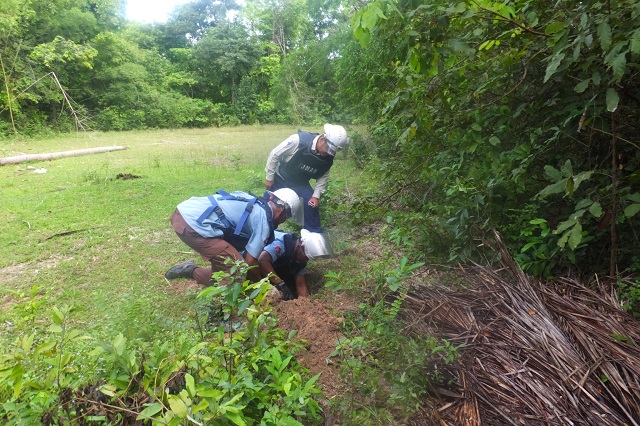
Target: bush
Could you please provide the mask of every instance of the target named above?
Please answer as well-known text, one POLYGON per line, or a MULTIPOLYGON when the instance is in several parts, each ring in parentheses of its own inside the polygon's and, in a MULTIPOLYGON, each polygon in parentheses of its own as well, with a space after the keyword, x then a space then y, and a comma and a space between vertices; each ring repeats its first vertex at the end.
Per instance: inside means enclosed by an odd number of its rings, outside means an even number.
MULTIPOLYGON (((108 342, 93 343, 91 338, 70 327, 68 315, 72 310, 54 308, 50 328, 29 336, 23 336, 11 344, 4 342, 0 364, 0 419, 4 425, 33 424, 69 424, 81 421, 93 424, 132 424, 136 421, 156 421, 162 424, 177 425, 189 421, 199 424, 265 424, 309 425, 319 423, 319 407, 314 398, 321 392, 313 385, 318 377, 304 378, 307 372, 292 359, 299 347, 287 338, 263 303, 270 286, 266 280, 254 284, 236 280, 231 276, 218 273, 217 278, 232 280, 228 287, 214 286, 201 291, 199 298, 210 310, 212 299, 221 304, 225 319, 241 319, 243 324, 237 332, 233 327, 225 333, 224 322, 211 331, 205 331, 198 314, 196 332, 178 331, 163 341, 129 341, 120 333, 108 342)), ((246 274, 246 263, 232 266, 240 277, 246 274)))
POLYGON ((351 424, 402 424, 415 410, 424 395, 435 384, 446 384, 447 379, 441 375, 439 366, 452 362, 457 355, 457 348, 448 342, 427 336, 411 336, 403 331, 405 325, 400 318, 401 307, 410 290, 405 281, 422 263, 410 264, 407 258, 402 257, 398 261, 388 260, 372 264, 371 270, 362 273, 361 277, 347 278, 340 273, 330 272, 326 275, 328 281, 326 286, 337 290, 354 291, 361 295, 370 294, 368 303, 362 303, 357 310, 346 317, 344 323, 346 337, 341 339, 332 355, 340 360, 341 374, 349 383, 349 395, 332 402, 351 424))

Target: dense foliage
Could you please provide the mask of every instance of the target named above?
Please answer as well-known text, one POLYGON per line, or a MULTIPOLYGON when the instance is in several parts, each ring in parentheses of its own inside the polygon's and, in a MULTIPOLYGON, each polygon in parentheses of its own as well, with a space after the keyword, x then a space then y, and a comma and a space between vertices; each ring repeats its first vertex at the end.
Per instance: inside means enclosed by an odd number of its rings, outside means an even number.
POLYGON ((0 52, 2 88, 0 92, 0 138, 12 135, 31 135, 76 128, 100 130, 116 130, 218 126, 227 124, 305 121, 322 122, 335 116, 332 52, 336 44, 333 40, 334 24, 348 20, 337 3, 273 2, 251 1, 241 10, 234 1, 196 0, 177 7, 166 23, 140 24, 124 20, 124 0, 56 0, 44 3, 36 0, 10 0, 0 5, 0 52))
POLYGON ((320 408, 315 399, 320 392, 314 384, 318 377, 303 379, 306 372, 292 357, 299 349, 299 344, 293 344, 276 322, 264 300, 270 286, 267 280, 257 283, 233 281, 229 287, 208 287, 199 294, 205 313, 211 308, 212 301, 224 312, 226 318, 243 318, 237 330, 229 326, 227 334, 222 324, 207 331, 203 321, 197 320, 198 332, 179 332, 161 341, 138 340, 130 342, 120 333, 109 342, 97 342, 71 325, 71 310, 54 308, 50 328, 18 337, 15 343, 6 345, 0 358, 0 418, 5 425, 40 424, 44 425, 135 424, 182 425, 188 422, 199 424, 240 425, 254 424, 273 425, 284 424, 288 425, 319 424, 320 408))
POLYGON ((389 217, 406 231, 425 256, 432 259, 445 248, 450 254, 449 260, 467 260, 480 254, 478 248, 490 229, 497 228, 504 236, 526 271, 546 277, 570 269, 577 273, 614 275, 638 272, 640 242, 633 222, 640 207, 640 153, 638 139, 640 88, 638 65, 640 50, 640 6, 632 1, 561 2, 553 4, 531 0, 507 2, 473 1, 454 3, 443 1, 418 2, 381 0, 369 3, 353 16, 354 34, 364 47, 363 69, 352 80, 365 94, 387 88, 387 103, 374 128, 374 139, 389 193, 408 207, 410 213, 389 217), (378 77, 362 81, 365 72, 378 77))

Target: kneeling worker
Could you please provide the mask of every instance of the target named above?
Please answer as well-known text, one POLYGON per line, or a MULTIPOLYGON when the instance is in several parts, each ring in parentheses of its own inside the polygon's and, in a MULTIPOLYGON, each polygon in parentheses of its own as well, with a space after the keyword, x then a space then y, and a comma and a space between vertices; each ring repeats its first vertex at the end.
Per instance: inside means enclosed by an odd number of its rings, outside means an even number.
POLYGON ((305 276, 306 268, 308 260, 330 257, 332 253, 325 235, 320 233, 315 233, 302 229, 300 238, 293 234, 279 231, 275 231, 275 238, 273 242, 266 246, 258 258, 259 270, 263 277, 269 276, 270 282, 282 293, 282 300, 291 300, 297 297, 308 297, 308 289, 305 276))
MULTIPOLYGON (((230 271, 231 266, 223 262, 228 258, 238 261, 244 259, 239 251, 245 251, 244 261, 251 266, 258 266, 258 258, 265 246, 273 241, 275 229, 287 219, 302 223, 301 215, 303 211, 299 196, 292 189, 284 188, 273 192, 265 191, 264 197, 256 197, 245 192, 237 191, 230 194, 222 191, 208 197, 193 197, 179 204, 170 219, 173 228, 179 239, 201 256, 203 260, 210 262, 210 267, 205 268, 199 267, 191 260, 171 267, 165 274, 166 279, 186 278, 194 279, 201 285, 211 285, 212 271, 230 271)), ((261 280, 257 267, 248 272, 248 278, 255 282, 261 280)))

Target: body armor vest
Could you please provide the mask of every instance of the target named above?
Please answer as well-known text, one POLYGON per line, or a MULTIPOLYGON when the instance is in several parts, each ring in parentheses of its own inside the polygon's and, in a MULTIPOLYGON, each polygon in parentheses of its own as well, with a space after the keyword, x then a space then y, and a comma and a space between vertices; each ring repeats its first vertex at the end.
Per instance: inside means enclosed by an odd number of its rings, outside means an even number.
POLYGON ((322 176, 332 167, 334 156, 321 156, 313 153, 311 149, 314 138, 319 135, 298 130, 300 143, 298 149, 287 163, 281 165, 278 171, 284 180, 291 183, 308 183, 309 179, 316 179, 322 176))
POLYGON ((297 238, 290 234, 284 235, 285 255, 276 260, 273 264, 273 267, 277 275, 286 283, 294 283, 295 275, 306 267, 307 262, 302 263, 295 261, 295 247, 297 238))

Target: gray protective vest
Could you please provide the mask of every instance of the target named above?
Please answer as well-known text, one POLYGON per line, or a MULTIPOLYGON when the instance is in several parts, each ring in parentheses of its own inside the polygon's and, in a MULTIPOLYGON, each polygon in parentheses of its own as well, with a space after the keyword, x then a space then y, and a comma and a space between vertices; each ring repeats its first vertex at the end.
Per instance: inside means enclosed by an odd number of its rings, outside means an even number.
POLYGON ((334 156, 321 156, 313 153, 311 148, 314 138, 319 135, 298 130, 299 140, 300 140, 298 149, 286 164, 281 165, 278 172, 286 182, 297 184, 308 183, 310 179, 316 179, 322 176, 332 167, 334 156))

